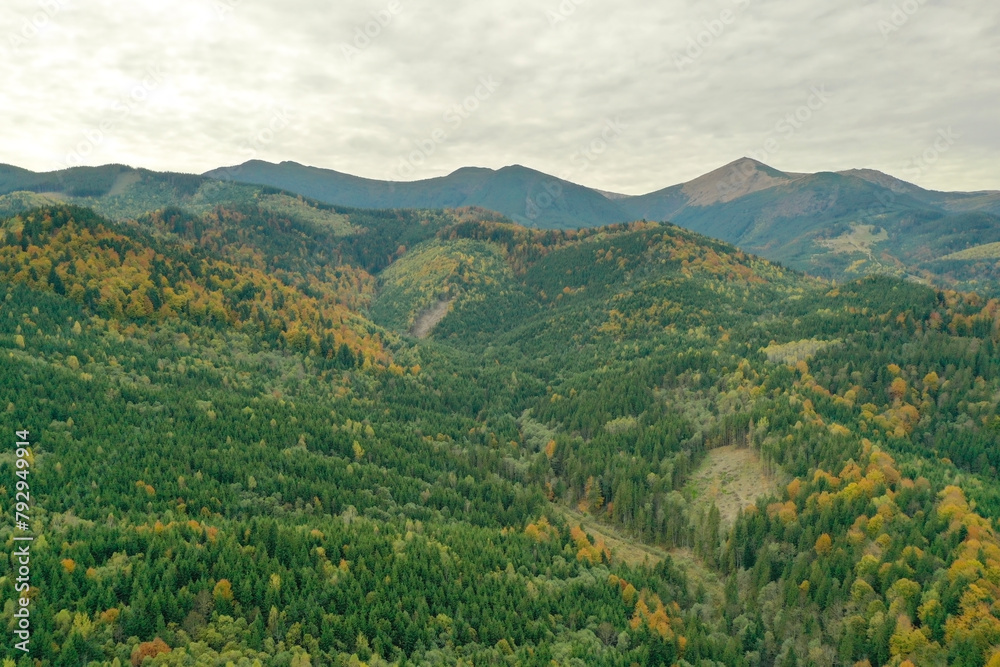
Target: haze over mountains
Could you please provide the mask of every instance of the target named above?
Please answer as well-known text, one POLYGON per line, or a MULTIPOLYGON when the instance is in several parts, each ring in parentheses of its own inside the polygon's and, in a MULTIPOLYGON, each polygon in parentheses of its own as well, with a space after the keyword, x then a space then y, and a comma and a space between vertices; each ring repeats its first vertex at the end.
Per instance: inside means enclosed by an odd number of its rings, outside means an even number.
MULTIPOLYGON (((42 174, 0 165, 0 196, 23 191, 74 198, 112 216, 127 217, 156 206, 209 207, 229 196, 227 188, 241 183, 274 188, 338 207, 433 209, 473 206, 493 210, 522 225, 546 229, 576 229, 639 220, 668 221, 814 275, 842 280, 873 273, 903 276, 947 285, 991 291, 1000 274, 994 266, 1000 255, 1000 217, 1000 191, 953 193, 930 191, 870 168, 808 174, 784 172, 746 157, 688 182, 638 196, 601 192, 517 164, 496 170, 468 166, 443 177, 409 182, 380 181, 290 162, 275 164, 257 160, 196 175, 158 173, 114 165, 42 174)), ((0 210, 23 208, 22 198, 2 198, 0 210)))

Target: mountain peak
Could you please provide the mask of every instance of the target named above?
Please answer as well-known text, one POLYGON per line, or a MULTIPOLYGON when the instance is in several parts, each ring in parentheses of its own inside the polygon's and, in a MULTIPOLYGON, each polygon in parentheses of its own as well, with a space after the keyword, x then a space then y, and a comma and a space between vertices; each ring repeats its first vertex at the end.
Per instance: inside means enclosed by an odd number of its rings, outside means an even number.
POLYGON ((520 164, 506 165, 496 172, 502 174, 518 173, 525 174, 523 173, 532 174, 542 174, 542 172, 520 164))
POLYGON ((752 158, 744 157, 682 185, 682 192, 689 197, 689 205, 698 206, 707 206, 717 203, 728 202, 751 193, 773 187, 791 181, 793 177, 752 158))
POLYGON ((449 177, 453 176, 469 174, 486 174, 496 172, 492 169, 487 167, 468 166, 464 167, 460 167, 449 174, 449 177))
POLYGON ((741 167, 747 165, 751 165, 755 168, 774 172, 779 171, 754 158, 747 156, 743 156, 722 167, 723 169, 729 167, 741 167))

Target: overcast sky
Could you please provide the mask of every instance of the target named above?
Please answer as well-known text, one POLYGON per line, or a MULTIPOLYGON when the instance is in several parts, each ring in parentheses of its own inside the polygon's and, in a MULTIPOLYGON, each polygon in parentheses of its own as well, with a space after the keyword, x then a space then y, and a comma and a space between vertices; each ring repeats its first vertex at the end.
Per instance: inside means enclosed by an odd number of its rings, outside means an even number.
POLYGON ((252 158, 295 161, 378 179, 407 180, 437 176, 468 165, 498 168, 516 162, 595 188, 636 194, 683 182, 747 154, 782 170, 807 172, 869 166, 930 188, 949 190, 1000 189, 1000 4, 990 0, 850 0, 836 3, 795 0, 479 0, 368 0, 339 3, 315 0, 3 0, 0 15, 0 161, 42 171, 78 164, 122 163, 155 169, 198 173, 252 158))

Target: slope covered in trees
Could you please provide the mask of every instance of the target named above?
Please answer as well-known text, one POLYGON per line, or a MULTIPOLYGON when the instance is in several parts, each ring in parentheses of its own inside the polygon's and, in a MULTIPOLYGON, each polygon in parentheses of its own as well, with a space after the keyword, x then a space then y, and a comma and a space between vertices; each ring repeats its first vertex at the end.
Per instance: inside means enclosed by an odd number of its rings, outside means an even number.
POLYGON ((335 207, 438 209, 444 207, 481 207, 524 225, 544 229, 581 229, 638 220, 669 221, 811 274, 844 282, 875 274, 920 280, 942 288, 970 290, 994 296, 1000 292, 996 244, 1000 242, 1000 192, 932 192, 877 171, 862 169, 811 174, 786 173, 750 158, 742 158, 689 181, 636 197, 605 193, 518 165, 498 169, 462 168, 447 176, 414 181, 379 181, 289 162, 274 164, 256 160, 199 175, 155 172, 118 165, 73 168, 40 174, 0 164, 0 216, 57 201, 90 207, 115 220, 135 219, 152 210, 172 207, 201 215, 220 205, 251 203, 274 212, 336 222, 335 207))
MULTIPOLYGON (((156 208, 119 223, 80 208, 38 208, 3 221, 0 255, 0 429, 32 431, 32 659, 4 645, 4 655, 18 664, 254 665, 459 664, 985 665, 1000 647, 1000 540, 993 528, 1000 506, 998 302, 881 277, 833 286, 668 224, 638 223, 578 231, 530 231, 481 211, 282 210, 241 199, 197 210, 156 208), (689 483, 710 450, 722 445, 749 448, 779 484, 729 521, 689 483), (645 563, 616 557, 599 534, 589 534, 571 519, 579 514, 677 556, 645 563), (424 341, 405 335, 416 315, 444 294, 454 300, 447 315, 424 341)), ((0 454, 0 501, 8 514, 15 501, 14 456, 0 454)), ((8 625, 14 610, 14 560, 0 564, 0 598, 8 625)))

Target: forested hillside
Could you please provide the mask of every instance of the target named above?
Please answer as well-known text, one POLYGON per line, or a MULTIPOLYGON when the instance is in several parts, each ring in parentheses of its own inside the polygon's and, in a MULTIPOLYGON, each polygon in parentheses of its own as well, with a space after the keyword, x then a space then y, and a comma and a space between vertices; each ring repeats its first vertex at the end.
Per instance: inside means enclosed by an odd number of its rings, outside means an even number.
POLYGON ((517 165, 500 169, 464 168, 444 177, 404 182, 377 181, 290 162, 275 164, 257 160, 208 172, 209 177, 281 188, 332 204, 366 207, 410 207, 477 206, 494 210, 523 225, 545 229, 578 229, 636 220, 669 221, 811 274, 842 281, 875 274, 914 279, 945 288, 975 290, 993 295, 999 294, 1000 193, 993 191, 973 193, 929 191, 878 171, 863 169, 812 174, 786 173, 751 158, 742 158, 687 182, 638 196, 610 195, 517 165))
MULTIPOLYGON (((1000 464, 1000 301, 882 276, 837 285, 812 278, 669 224, 642 222, 583 230, 530 230, 482 210, 370 211, 320 206, 267 190, 178 207, 138 205, 110 219, 91 210, 34 200, 0 225, 0 418, 11 448, 0 456, 0 502, 7 517, 16 505, 15 430, 30 429, 31 656, 3 643, 6 665, 237 665, 980 665, 1000 663, 1000 488, 994 476, 1000 464), (735 452, 753 494, 734 505, 723 458, 735 452), (447 310, 418 339, 408 333, 422 314, 444 301, 447 310)), ((16 560, 0 564, 0 597, 7 628, 14 622, 16 560)), ((9 520, 0 530, 11 554, 15 532, 9 520)))
POLYGON ((59 202, 86 206, 113 220, 132 220, 157 209, 176 208, 201 217, 218 206, 252 205, 280 215, 309 219, 335 227, 339 224, 333 207, 430 209, 472 207, 489 210, 530 228, 575 230, 637 220, 668 221, 812 275, 842 282, 873 275, 889 275, 942 288, 972 291, 991 296, 1000 295, 1000 192, 939 192, 927 190, 877 171, 864 169, 812 174, 786 173, 750 158, 742 158, 689 181, 636 197, 605 193, 518 165, 498 169, 462 168, 445 177, 403 182, 379 181, 289 162, 274 164, 256 160, 198 175, 155 172, 118 165, 74 168, 40 174, 0 164, 0 217, 59 202))

